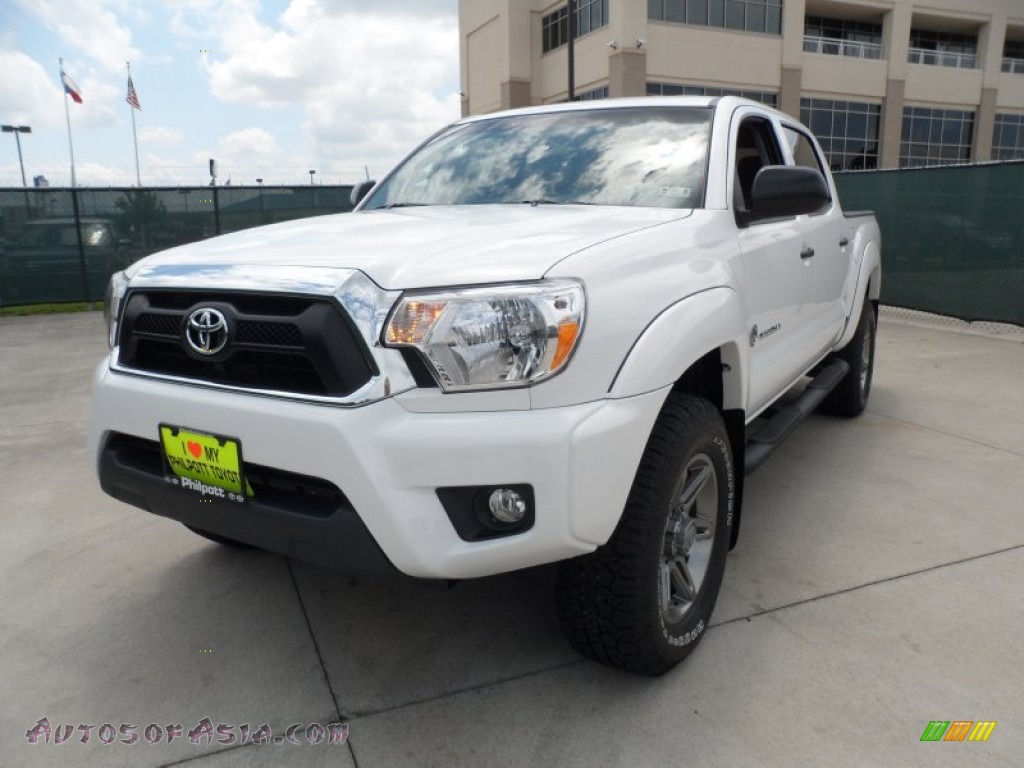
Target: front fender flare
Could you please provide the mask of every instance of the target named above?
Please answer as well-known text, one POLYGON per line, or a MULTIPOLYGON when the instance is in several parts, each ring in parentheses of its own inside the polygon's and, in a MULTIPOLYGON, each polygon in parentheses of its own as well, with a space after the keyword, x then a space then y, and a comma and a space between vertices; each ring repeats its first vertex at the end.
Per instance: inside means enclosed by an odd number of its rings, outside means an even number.
POLYGON ((664 309, 645 329, 633 345, 612 382, 608 393, 612 398, 629 397, 659 389, 672 384, 693 364, 710 351, 720 349, 723 366, 723 409, 744 409, 747 391, 746 328, 746 314, 738 294, 729 287, 717 287, 688 296, 664 309))

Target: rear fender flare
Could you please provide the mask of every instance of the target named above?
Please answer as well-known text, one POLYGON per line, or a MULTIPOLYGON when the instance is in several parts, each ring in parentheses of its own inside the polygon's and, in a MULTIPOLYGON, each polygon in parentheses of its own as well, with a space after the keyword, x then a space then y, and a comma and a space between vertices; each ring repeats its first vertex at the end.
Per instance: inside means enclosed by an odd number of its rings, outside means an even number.
POLYGON ((858 273, 853 300, 844 331, 834 346, 838 349, 845 347, 851 340, 856 332, 864 301, 877 301, 880 295, 881 287, 881 265, 880 244, 879 240, 871 240, 865 245, 862 262, 858 273))

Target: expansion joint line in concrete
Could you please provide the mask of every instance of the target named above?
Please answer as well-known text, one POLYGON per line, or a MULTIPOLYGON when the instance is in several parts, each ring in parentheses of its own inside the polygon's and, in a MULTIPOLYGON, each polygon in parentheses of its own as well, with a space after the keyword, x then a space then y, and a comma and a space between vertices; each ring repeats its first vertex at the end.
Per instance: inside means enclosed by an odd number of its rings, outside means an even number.
MULTIPOLYGON (((284 558, 290 579, 296 594, 303 617, 317 656, 318 661, 334 706, 334 711, 330 717, 336 722, 348 722, 350 718, 342 716, 337 696, 332 685, 323 655, 318 642, 289 558, 284 558)), ((233 746, 220 750, 212 751, 168 763, 162 764, 159 768, 170 768, 211 758, 224 753, 255 746, 251 744, 233 746)), ((353 749, 350 736, 346 743, 354 765, 358 768, 358 764, 353 749)))
MULTIPOLYGON (((288 571, 297 599, 320 665, 322 673, 334 706, 337 722, 348 722, 349 718, 341 713, 339 701, 333 686, 328 669, 314 630, 300 589, 295 576, 291 560, 289 558, 285 558, 288 571)), ((358 765, 350 736, 346 743, 354 764, 358 768, 358 765)))
POLYGON ((975 445, 1004 453, 1017 458, 1024 458, 1024 454, 1019 453, 1013 450, 1007 448, 986 443, 973 438, 927 425, 889 414, 878 411, 868 407, 867 412, 877 417, 892 420, 951 438, 964 441, 975 445))
POLYGON ((954 566, 999 555, 1018 550, 1024 549, 1024 543, 1022 543, 944 563, 872 581, 801 600, 715 623, 709 624, 709 630, 744 621, 748 621, 765 615, 774 613, 848 593, 854 592, 885 583, 897 581, 954 566))
POLYGON ((432 696, 425 697, 404 702, 391 706, 361 711, 352 712, 352 719, 367 718, 393 712, 422 704, 430 703, 459 695, 476 691, 545 674, 568 667, 586 663, 586 659, 580 658, 531 671, 459 688, 448 691, 432 696))

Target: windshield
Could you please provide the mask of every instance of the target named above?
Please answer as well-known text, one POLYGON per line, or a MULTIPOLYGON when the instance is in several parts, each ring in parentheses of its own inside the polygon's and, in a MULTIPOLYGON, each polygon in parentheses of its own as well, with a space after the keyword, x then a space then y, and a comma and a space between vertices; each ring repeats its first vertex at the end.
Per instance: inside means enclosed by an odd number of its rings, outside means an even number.
POLYGON ((569 203, 676 208, 693 208, 702 205, 711 110, 704 108, 637 107, 507 116, 454 126, 421 147, 386 180, 367 202, 366 209, 408 205, 454 205, 508 203, 569 203))

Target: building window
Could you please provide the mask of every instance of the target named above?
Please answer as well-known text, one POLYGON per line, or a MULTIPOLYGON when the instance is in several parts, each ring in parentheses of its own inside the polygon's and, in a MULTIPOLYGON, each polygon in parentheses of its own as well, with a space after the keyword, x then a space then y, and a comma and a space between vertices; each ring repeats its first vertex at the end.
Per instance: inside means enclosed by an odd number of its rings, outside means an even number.
POLYGON ((802 98, 801 103, 801 122, 811 129, 818 141, 833 171, 871 169, 877 168, 878 160, 878 141, 880 125, 880 105, 867 103, 813 98, 802 98))
POLYGON ((606 99, 609 95, 609 91, 607 86, 603 86, 576 94, 576 100, 582 101, 606 99))
POLYGON ((914 167, 963 163, 970 162, 974 123, 974 111, 917 107, 905 107, 903 120, 900 163, 900 167, 914 167))
MULTIPOLYGON (((576 0, 576 38, 581 37, 608 24, 609 16, 609 0, 576 0)), ((546 53, 560 47, 568 42, 568 5, 562 7, 542 17, 542 52, 546 53)))
POLYGON ((996 113, 992 145, 992 160, 1007 160, 1024 159, 1024 114, 996 113))
POLYGON ((976 69, 977 38, 971 35, 916 29, 912 29, 908 57, 910 63, 959 68, 976 69))
POLYGON ((577 36, 581 37, 608 24, 608 10, 609 0, 577 0, 577 36))
POLYGON ((567 43, 568 35, 568 28, 567 7, 563 7, 542 18, 542 52, 546 53, 567 43))
POLYGON ((648 19, 655 21, 664 21, 777 35, 781 34, 782 6, 784 0, 648 0, 648 19))
POLYGON ((790 148, 795 165, 812 169, 824 174, 824 169, 821 165, 818 155, 809 137, 803 132, 784 125, 783 134, 790 148))
POLYGON ((672 84, 652 82, 648 82, 646 88, 647 95, 653 96, 660 95, 664 96, 685 95, 716 97, 731 95, 751 99, 772 107, 777 107, 777 93, 752 90, 729 89, 725 88, 672 84))
POLYGON ((1004 45, 1004 49, 1002 65, 1002 71, 1005 72, 1019 74, 1024 74, 1024 41, 1015 41, 1007 40, 1004 45))
POLYGON ((815 16, 806 17, 805 24, 804 52, 848 56, 869 59, 882 59, 882 25, 873 23, 841 20, 815 16))

